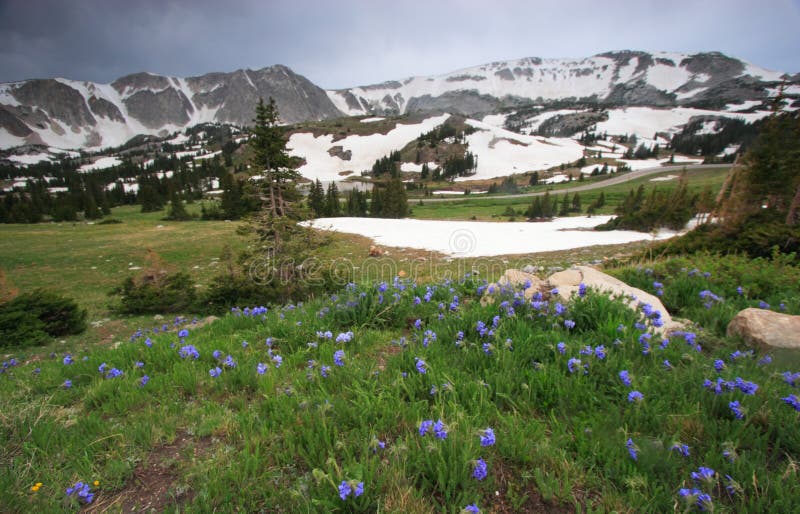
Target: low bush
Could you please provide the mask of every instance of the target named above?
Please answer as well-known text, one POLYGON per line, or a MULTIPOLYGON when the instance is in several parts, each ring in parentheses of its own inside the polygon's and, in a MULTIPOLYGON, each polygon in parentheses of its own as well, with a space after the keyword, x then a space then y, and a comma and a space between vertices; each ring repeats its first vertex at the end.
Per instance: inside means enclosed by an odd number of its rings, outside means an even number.
POLYGON ((40 345, 48 342, 51 338, 80 333, 86 329, 86 311, 81 309, 74 300, 46 291, 39 290, 18 296, 0 305, 0 347, 12 346, 23 347, 40 345))
POLYGON ((118 311, 125 314, 158 314, 178 312, 184 312, 194 307, 196 296, 194 284, 188 273, 172 271, 165 266, 158 255, 150 250, 145 258, 147 265, 140 275, 133 277, 128 277, 120 286, 113 290, 110 295, 120 295, 120 303, 113 308, 118 311))

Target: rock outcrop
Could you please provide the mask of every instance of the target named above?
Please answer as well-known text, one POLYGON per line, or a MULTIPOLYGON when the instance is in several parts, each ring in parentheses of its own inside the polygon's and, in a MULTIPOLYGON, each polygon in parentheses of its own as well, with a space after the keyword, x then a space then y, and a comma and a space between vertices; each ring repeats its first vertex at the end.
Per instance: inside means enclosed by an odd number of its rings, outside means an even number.
POLYGON ((494 295, 510 289, 515 291, 524 290, 524 296, 528 301, 538 292, 550 295, 553 290, 557 290, 557 295, 566 302, 574 295, 578 293, 581 284, 615 298, 620 298, 628 307, 638 311, 641 305, 648 304, 655 310, 660 312, 663 325, 655 330, 663 335, 686 329, 687 325, 685 321, 673 319, 659 298, 647 292, 631 286, 622 281, 589 266, 576 266, 569 269, 553 273, 546 279, 542 279, 529 272, 509 268, 496 283, 487 288, 481 303, 486 304, 494 302, 494 295))
POLYGON ((800 316, 784 314, 757 308, 748 308, 741 311, 732 319, 727 328, 727 335, 740 337, 749 343, 781 348, 800 349, 800 316))

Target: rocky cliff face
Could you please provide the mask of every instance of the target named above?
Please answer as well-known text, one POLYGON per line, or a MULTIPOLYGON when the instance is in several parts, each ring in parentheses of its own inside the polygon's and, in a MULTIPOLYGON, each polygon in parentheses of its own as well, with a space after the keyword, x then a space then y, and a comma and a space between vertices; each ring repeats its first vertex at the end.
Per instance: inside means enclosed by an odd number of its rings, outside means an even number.
POLYGON ((30 143, 41 143, 62 147, 101 147, 118 145, 138 134, 160 134, 204 122, 225 122, 248 126, 254 116, 254 107, 259 98, 275 97, 283 121, 289 123, 342 116, 323 90, 285 66, 273 66, 259 70, 240 70, 230 73, 213 73, 196 77, 180 78, 141 73, 125 76, 109 84, 99 84, 58 79, 33 80, 0 85, 0 149, 30 143))

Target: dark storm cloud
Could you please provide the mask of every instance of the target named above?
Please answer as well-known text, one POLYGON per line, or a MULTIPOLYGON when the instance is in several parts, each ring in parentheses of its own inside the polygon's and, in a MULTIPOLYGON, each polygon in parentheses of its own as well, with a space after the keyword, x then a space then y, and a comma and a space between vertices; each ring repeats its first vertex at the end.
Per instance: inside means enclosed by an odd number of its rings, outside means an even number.
POLYGON ((415 75, 436 74, 491 61, 529 56, 552 57, 584 57, 608 50, 629 49, 693 52, 718 50, 768 68, 793 72, 800 71, 800 34, 800 0, 747 1, 739 0, 620 1, 538 1, 432 0, 427 1, 343 0, 195 0, 73 0, 7 0, 0 3, 0 81, 53 76, 108 82, 126 74, 144 70, 178 77, 283 63, 325 88, 348 87, 415 75))

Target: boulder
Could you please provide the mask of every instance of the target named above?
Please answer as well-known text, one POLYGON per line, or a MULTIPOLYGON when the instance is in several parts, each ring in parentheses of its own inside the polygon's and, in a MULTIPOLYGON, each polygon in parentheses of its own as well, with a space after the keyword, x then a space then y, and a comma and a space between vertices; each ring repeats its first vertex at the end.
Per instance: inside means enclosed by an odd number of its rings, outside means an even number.
POLYGON ((739 312, 727 326, 727 336, 739 336, 749 343, 759 344, 774 347, 800 349, 800 316, 784 314, 757 308, 748 308, 739 312))
POLYGON ((524 298, 530 300, 536 292, 545 290, 546 282, 535 275, 531 273, 515 269, 507 269, 497 282, 487 287, 480 304, 485 305, 493 303, 495 294, 507 289, 519 290, 524 288, 526 284, 530 286, 524 289, 524 298))
POLYGON ((685 324, 672 319, 670 315, 659 298, 647 292, 631 286, 618 279, 589 266, 575 266, 573 268, 552 274, 547 280, 549 290, 556 287, 559 296, 566 300, 577 292, 581 283, 588 287, 604 293, 608 293, 612 298, 622 298, 630 308, 638 310, 640 304, 650 304, 654 310, 660 311, 663 325, 656 330, 660 333, 665 334, 685 329, 685 324))

